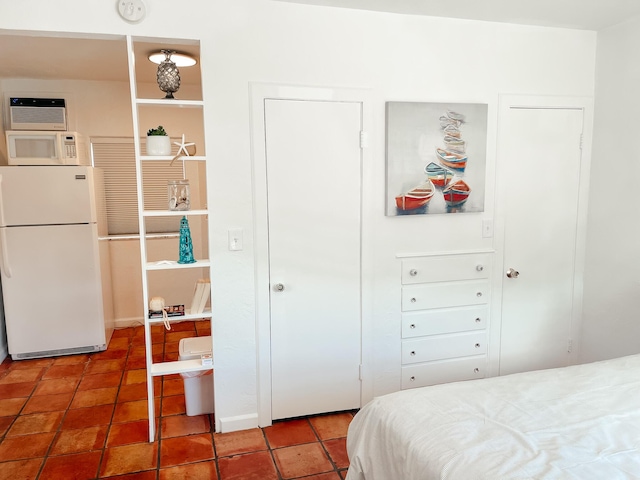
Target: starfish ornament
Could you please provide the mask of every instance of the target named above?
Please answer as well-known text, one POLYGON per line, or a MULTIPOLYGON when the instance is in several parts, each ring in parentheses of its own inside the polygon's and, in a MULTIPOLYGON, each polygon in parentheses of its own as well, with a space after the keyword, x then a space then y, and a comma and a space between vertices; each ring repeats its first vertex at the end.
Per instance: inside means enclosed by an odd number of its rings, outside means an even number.
POLYGON ((176 142, 172 142, 175 143, 173 144, 179 147, 179 149, 175 157, 179 157, 182 153, 183 151, 185 156, 190 156, 189 151, 188 153, 187 147, 195 145, 195 143, 193 142, 185 143, 185 134, 182 134, 182 139, 181 143, 176 142))

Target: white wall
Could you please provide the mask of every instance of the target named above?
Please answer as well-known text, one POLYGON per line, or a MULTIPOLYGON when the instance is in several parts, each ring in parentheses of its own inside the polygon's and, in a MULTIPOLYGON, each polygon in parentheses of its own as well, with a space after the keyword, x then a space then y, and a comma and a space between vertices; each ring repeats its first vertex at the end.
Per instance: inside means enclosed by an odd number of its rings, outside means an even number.
POLYGON ((253 81, 326 86, 364 87, 372 90, 374 130, 371 137, 374 178, 370 188, 377 200, 365 213, 375 220, 366 240, 375 254, 373 270, 373 318, 364 318, 374 334, 374 395, 399 389, 400 361, 400 301, 398 253, 492 248, 493 240, 481 238, 482 220, 493 216, 498 94, 570 95, 591 96, 594 90, 596 34, 588 32, 431 18, 296 5, 265 0, 193 0, 186 10, 167 0, 149 0, 149 17, 137 26, 128 25, 118 19, 111 3, 96 5, 78 0, 68 0, 64 13, 45 0, 25 0, 19 4, 4 5, 0 28, 49 29, 111 33, 130 33, 141 36, 200 38, 202 47, 208 166, 210 179, 209 204, 211 211, 210 243, 213 265, 212 277, 216 354, 216 417, 231 420, 253 415, 257 411, 254 261, 252 238, 253 217, 251 176, 250 123, 248 84, 253 81), (481 102, 489 104, 489 123, 486 213, 412 218, 384 217, 384 102, 390 100, 453 102, 481 102), (227 251, 227 229, 236 225, 245 229, 245 249, 239 253, 227 251), (27 13, 37 9, 41 13, 35 20, 27 13))
POLYGON ((589 207, 589 224, 587 248, 587 266, 585 274, 585 295, 581 360, 586 361, 611 358, 627 354, 640 353, 640 318, 636 303, 640 290, 640 216, 636 213, 639 204, 635 182, 640 176, 640 144, 636 140, 640 126, 640 118, 637 114, 640 108, 640 62, 637 54, 640 43, 640 19, 636 18, 601 32, 598 36, 594 134, 589 207))

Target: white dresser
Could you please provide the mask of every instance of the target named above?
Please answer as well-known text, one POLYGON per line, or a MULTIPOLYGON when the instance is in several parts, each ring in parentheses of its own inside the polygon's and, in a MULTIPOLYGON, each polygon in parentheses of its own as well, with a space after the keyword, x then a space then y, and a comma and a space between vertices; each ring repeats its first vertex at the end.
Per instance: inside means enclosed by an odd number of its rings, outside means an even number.
POLYGON ((487 363, 488 325, 492 252, 466 253, 402 258, 402 389, 484 377, 487 363))

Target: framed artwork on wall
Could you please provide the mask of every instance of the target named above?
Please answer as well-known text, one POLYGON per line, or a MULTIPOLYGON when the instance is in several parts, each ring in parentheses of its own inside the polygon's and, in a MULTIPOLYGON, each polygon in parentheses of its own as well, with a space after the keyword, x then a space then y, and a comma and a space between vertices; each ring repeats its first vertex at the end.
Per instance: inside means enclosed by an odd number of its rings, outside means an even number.
POLYGON ((386 102, 386 215, 391 216, 480 212, 484 211, 488 104, 462 103, 395 102, 386 102))

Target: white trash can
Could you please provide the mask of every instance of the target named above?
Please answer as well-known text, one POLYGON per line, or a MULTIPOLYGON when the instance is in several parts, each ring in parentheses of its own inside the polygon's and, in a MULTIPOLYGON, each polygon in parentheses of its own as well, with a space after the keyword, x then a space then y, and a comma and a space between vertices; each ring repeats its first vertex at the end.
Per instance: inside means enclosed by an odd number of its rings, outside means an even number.
MULTIPOLYGON (((214 401, 213 370, 205 370, 207 371, 189 372, 180 374, 183 379, 184 387, 186 410, 186 415, 191 416, 214 413, 214 401)), ((179 360, 200 359, 202 354, 212 354, 212 336, 196 337, 184 338, 179 341, 179 360)))

